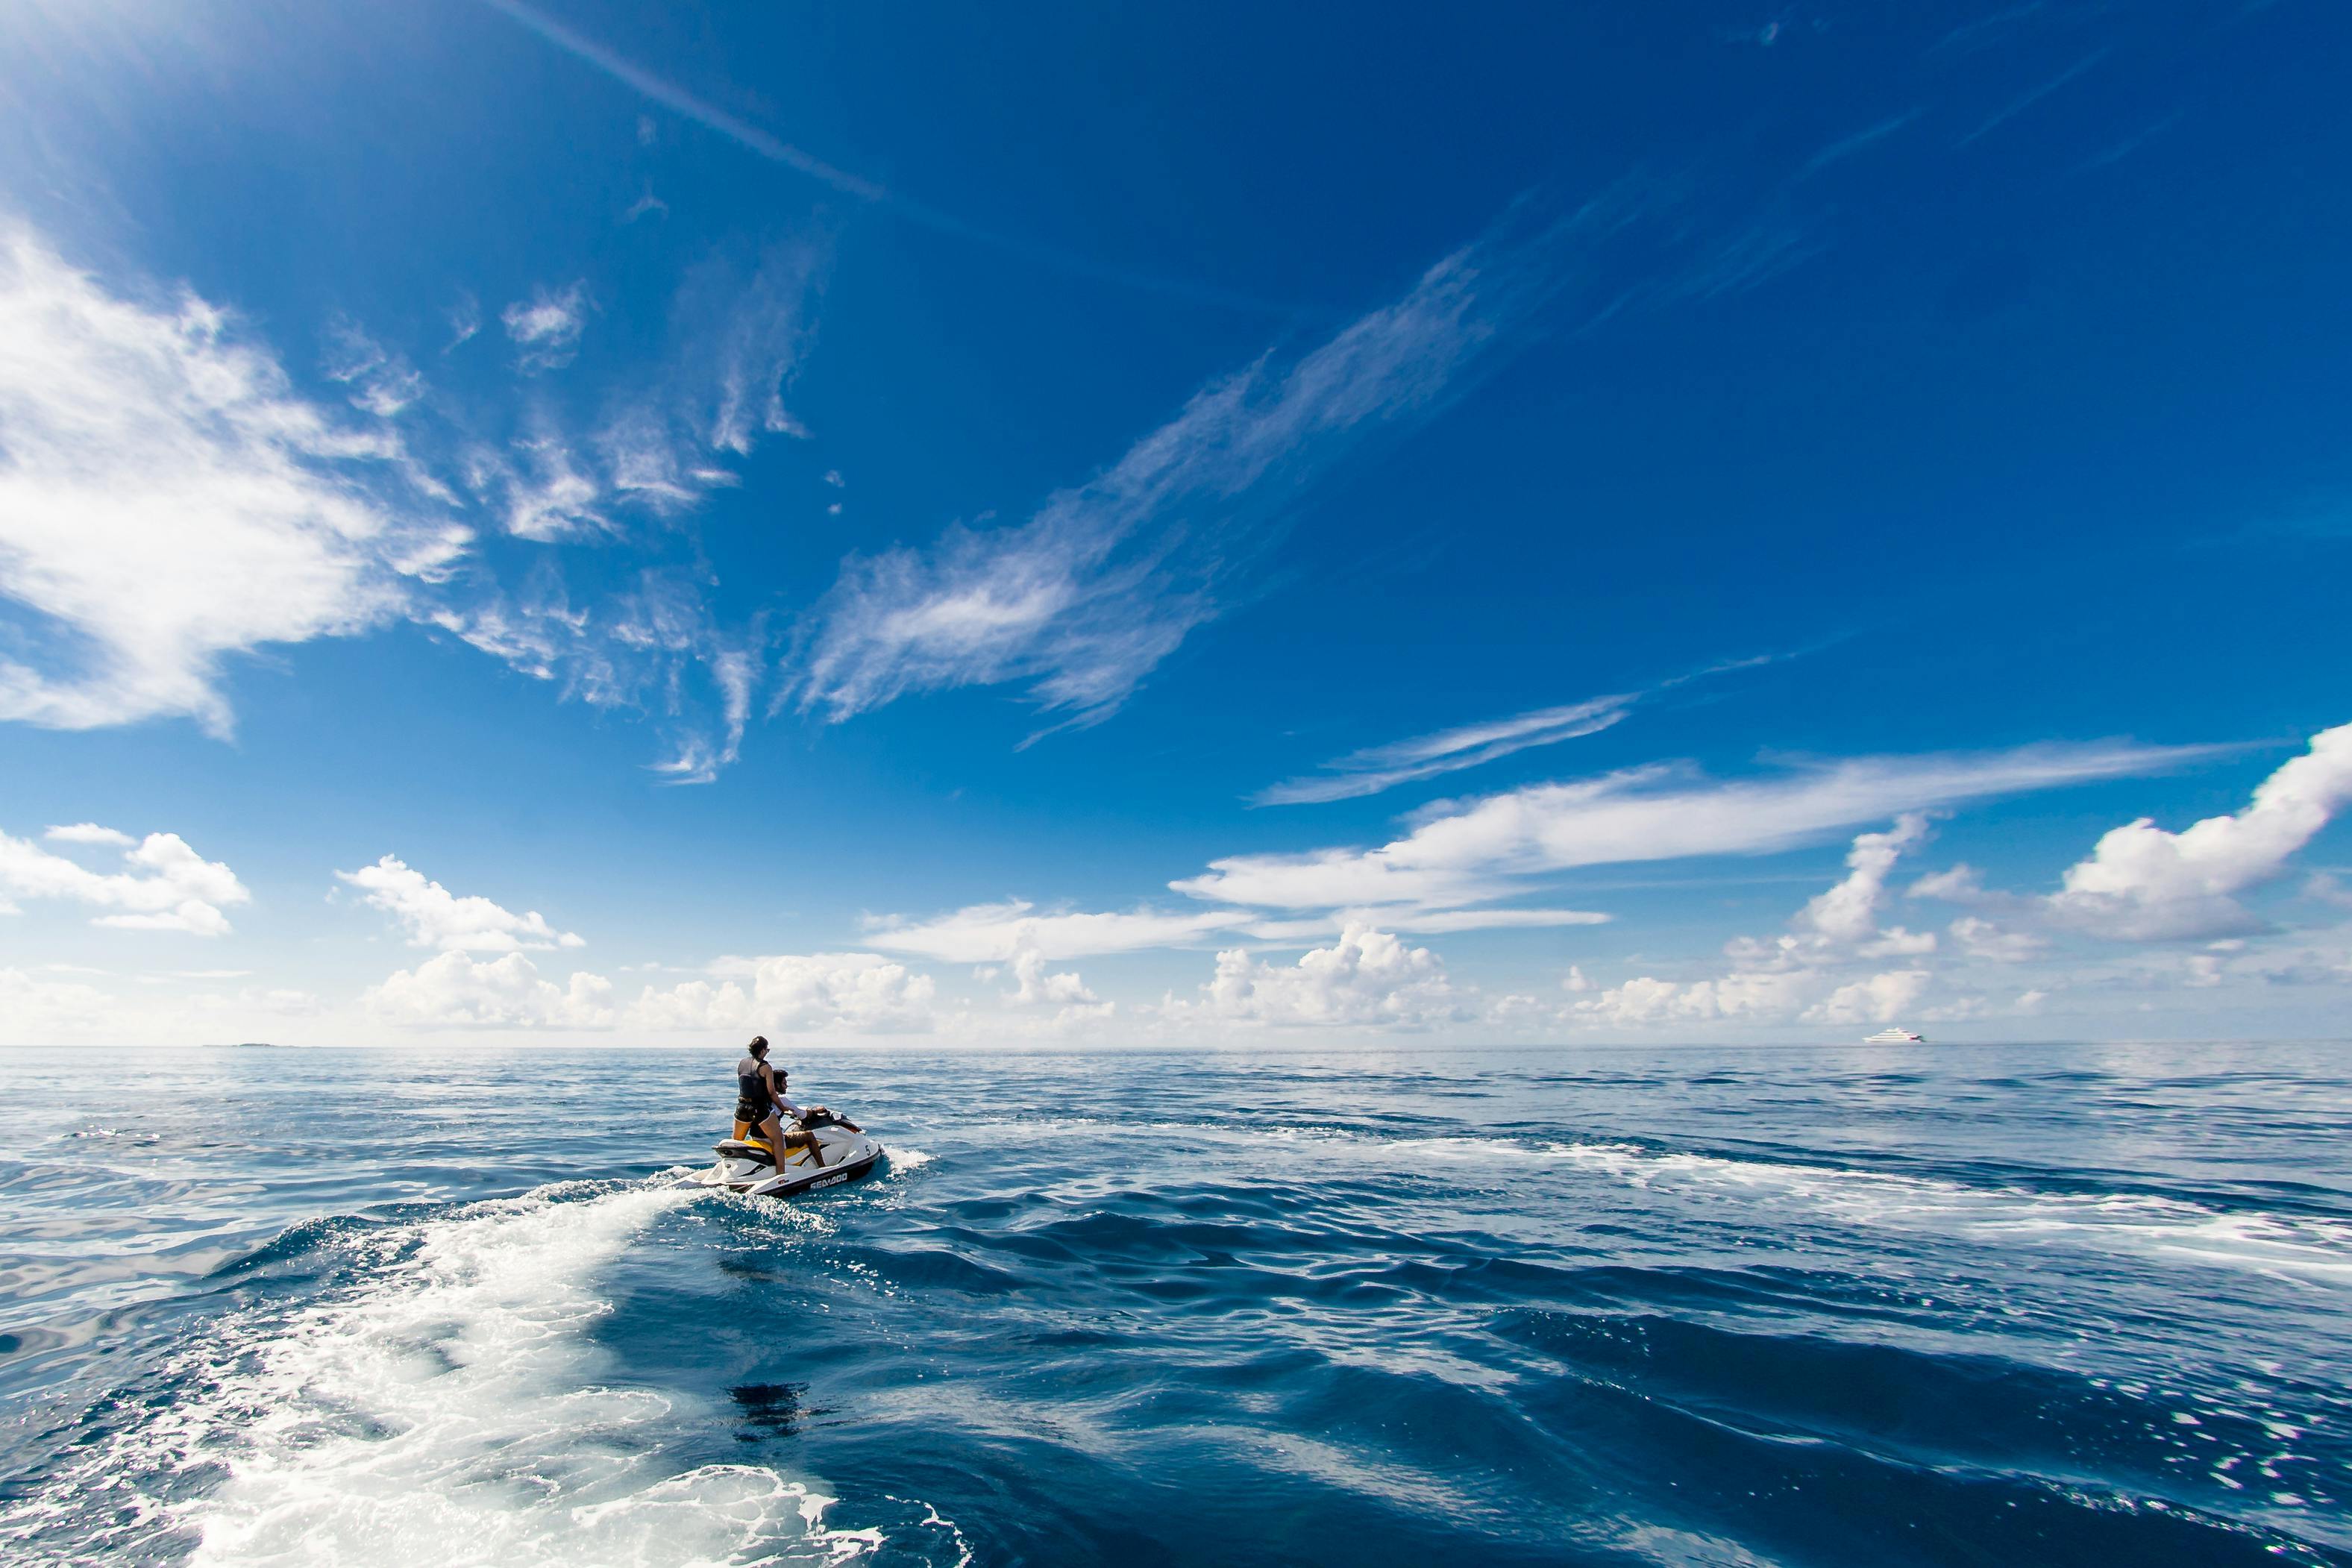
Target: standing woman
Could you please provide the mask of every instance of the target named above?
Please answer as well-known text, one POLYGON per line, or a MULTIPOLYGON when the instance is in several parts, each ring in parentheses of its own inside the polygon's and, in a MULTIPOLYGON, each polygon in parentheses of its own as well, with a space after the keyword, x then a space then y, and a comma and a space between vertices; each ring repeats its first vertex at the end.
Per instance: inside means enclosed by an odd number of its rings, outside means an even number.
POLYGON ((770 1047, 764 1036, 755 1036, 747 1047, 747 1055, 738 1061, 739 1100, 735 1110, 736 1136, 740 1141, 755 1126, 765 1138, 777 1167, 781 1172, 788 1148, 806 1147, 812 1163, 822 1164, 814 1133, 796 1128, 789 1135, 783 1131, 776 1078, 765 1059, 770 1047))
POLYGON ((777 1150, 780 1127, 777 1117, 772 1073, 765 1060, 770 1046, 764 1036, 755 1036, 747 1047, 747 1054, 738 1061, 739 1100, 735 1110, 735 1137, 740 1141, 755 1128, 769 1140, 772 1151, 777 1150))

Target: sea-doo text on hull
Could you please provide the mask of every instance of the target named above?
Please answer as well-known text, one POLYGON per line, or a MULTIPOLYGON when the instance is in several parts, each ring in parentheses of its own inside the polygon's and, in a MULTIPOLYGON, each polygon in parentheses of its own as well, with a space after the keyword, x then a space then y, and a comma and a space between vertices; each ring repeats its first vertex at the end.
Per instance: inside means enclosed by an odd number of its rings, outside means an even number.
POLYGON ((714 1147, 718 1157, 714 1166, 684 1178, 692 1184, 725 1188, 756 1196, 788 1197, 844 1184, 870 1174, 887 1155, 882 1144, 863 1133, 835 1123, 814 1128, 815 1150, 791 1149, 781 1170, 766 1141, 756 1133, 746 1139, 722 1141, 714 1147))

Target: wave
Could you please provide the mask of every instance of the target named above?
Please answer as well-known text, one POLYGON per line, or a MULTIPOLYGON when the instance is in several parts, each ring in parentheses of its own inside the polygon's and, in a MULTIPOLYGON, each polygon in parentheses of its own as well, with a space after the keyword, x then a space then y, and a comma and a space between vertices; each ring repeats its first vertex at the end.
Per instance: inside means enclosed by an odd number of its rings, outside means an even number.
POLYGON ((1177 1136, 1239 1150, 1252 1143, 1277 1146, 1286 1163, 1303 1143, 1328 1156, 1358 1158, 1381 1166, 1583 1169, 1636 1188, 1666 1190, 1704 1198, 1793 1205, 1836 1225, 1889 1230, 1927 1230, 2028 1245, 2072 1246, 2136 1256, 2139 1260, 2253 1272, 2323 1287, 2352 1288, 2352 1220, 2127 1190, 2047 1191, 2024 1181, 1976 1182, 1806 1161, 1775 1161, 1623 1142, 1549 1140, 1504 1132, 1415 1134, 1328 1124, 1237 1126, 1230 1122, 1161 1121, 1123 1123, 1079 1119, 1097 1135, 1177 1136))
POLYGON ((0 1540, 38 1544, 79 1537, 66 1560, 98 1551, 151 1558, 157 1537, 174 1542, 195 1565, 569 1561, 599 1564, 851 1561, 881 1546, 880 1532, 829 1527, 831 1497, 761 1466, 681 1463, 677 1436, 705 1412, 678 1409, 681 1396, 614 1384, 609 1359, 589 1331, 611 1306, 593 1289, 596 1274, 692 1193, 655 1185, 601 1191, 575 1182, 333 1240, 356 1248, 363 1266, 354 1289, 288 1312, 257 1312, 226 1325, 211 1348, 165 1369, 169 1395, 0 1519, 0 1540), (102 1519, 85 1519, 92 1489, 109 1497, 102 1519))
POLYGON ((1568 1143, 1547 1146, 1544 1153, 1606 1173, 1637 1187, 1671 1184, 1716 1194, 1797 1202, 1838 1222, 1875 1227, 1959 1230, 2027 1244, 2040 1240, 2129 1251, 2143 1258, 2291 1277, 2308 1282, 2352 1287, 2352 1221, 2249 1209, 2229 1209, 2173 1197, 2130 1192, 2053 1193, 2017 1184, 1985 1184, 1823 1164, 1782 1163, 1621 1144, 1568 1143))

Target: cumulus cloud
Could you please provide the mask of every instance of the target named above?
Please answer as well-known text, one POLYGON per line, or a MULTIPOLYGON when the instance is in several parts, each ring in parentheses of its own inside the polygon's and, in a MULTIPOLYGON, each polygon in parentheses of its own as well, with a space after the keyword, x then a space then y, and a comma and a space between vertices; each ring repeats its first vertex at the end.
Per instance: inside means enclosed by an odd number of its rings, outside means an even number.
POLYGON ((1886 879, 1902 854, 1926 841, 1928 825, 1923 813, 1904 813, 1891 832, 1861 834, 1853 841, 1846 861, 1851 872, 1844 879, 1808 902, 1794 922, 1837 942, 1860 943, 1875 934, 1878 914, 1884 902, 1886 879))
POLYGON ((1034 952, 1021 952, 1010 965, 1017 987, 1003 997, 1013 1007, 1055 1008, 1054 1024, 1073 1026, 1086 1021, 1108 1017, 1116 1011, 1116 1004, 1100 1000, 1076 971, 1048 973, 1045 960, 1034 952))
POLYGON ((442 950, 503 952, 583 946, 583 939, 572 932, 556 931, 537 910, 516 914, 485 897, 456 895, 389 853, 375 863, 354 871, 335 873, 341 881, 361 890, 365 903, 388 914, 407 931, 411 945, 442 950))
POLYGON ((576 972, 559 986, 519 951, 490 961, 454 949, 389 978, 364 993, 362 1004, 386 1021, 415 1027, 489 1027, 602 1030, 620 1028, 650 1032, 755 1029, 875 1034, 919 1033, 931 1028, 934 982, 879 955, 867 953, 784 955, 730 961, 713 966, 722 976, 644 989, 635 1001, 624 1001, 609 978, 576 972))
POLYGON ((59 1037, 85 1034, 107 1022, 116 1011, 113 998, 84 982, 48 979, 13 966, 0 968, 0 1045, 35 1045, 50 1043, 59 1037))
POLYGON ((101 874, 24 839, 0 833, 0 913, 16 912, 16 900, 74 902, 110 911, 92 917, 91 924, 116 928, 182 931, 205 936, 226 935, 231 928, 222 907, 244 904, 252 897, 227 865, 205 860, 176 834, 154 833, 131 846, 129 837, 89 823, 51 831, 50 837, 64 842, 124 848, 122 871, 101 874))
POLYGON ((1416 1026, 1467 1016, 1465 999, 1450 983, 1442 962, 1429 949, 1407 947, 1395 935, 1363 926, 1349 926, 1333 946, 1309 950, 1293 964, 1265 963, 1240 948, 1218 952, 1213 978, 1203 986, 1198 1004, 1171 1003, 1170 1011, 1180 1017, 1192 1011, 1217 1021, 1285 1026, 1379 1025, 1416 1026))
POLYGON ((618 1021, 612 982, 597 975, 576 972, 563 987, 541 977, 534 965, 518 951, 483 962, 454 948, 419 964, 414 971, 398 971, 362 994, 362 1005, 390 1022, 411 1026, 609 1028, 618 1021))
POLYGON ((1879 927, 1888 879, 1902 856, 1927 841, 1929 827, 1923 813, 1904 813, 1891 829, 1856 835, 1846 856, 1847 876, 1808 901, 1790 920, 1791 931, 1774 939, 1738 936, 1725 945, 1734 973, 1685 983, 1643 975, 1596 993, 1579 970, 1570 972, 1570 991, 1586 994, 1570 1011, 1586 1021, 1617 1026, 1733 1022, 1769 1023, 1796 1019, 1844 1024, 1879 1006, 1897 1011, 1917 999, 1930 977, 1925 969, 1885 972, 1840 983, 1858 962, 1926 955, 1937 945, 1934 933, 1879 927))
POLYGON ((1915 881, 1906 892, 1908 897, 1932 899, 1966 903, 1979 899, 1985 895, 1979 869, 1960 862, 1944 871, 1923 877, 1915 881))
POLYGON ((1822 1023, 1895 1022, 1919 1001, 1931 978, 1926 970, 1883 972, 1841 984, 1816 969, 1739 973, 1683 984, 1644 975, 1573 1003, 1570 1016, 1590 1023, 1622 1027, 1714 1024, 1772 1024, 1801 1020, 1822 1023))
POLYGON ((1724 783, 1691 779, 1685 770, 1664 764, 1623 771, 1580 782, 1540 784, 1431 811, 1408 836, 1373 849, 1328 849, 1304 854, 1238 856, 1214 861, 1206 874, 1171 884, 1177 891, 1220 903, 1291 908, 1412 905, 1441 909, 1480 901, 1510 891, 1521 879, 1584 866, 1785 849, 1861 822, 1979 798, 2162 769, 2206 753, 2200 749, 2106 744, 2032 747, 2003 752, 1862 758, 1800 766, 1760 778, 1724 783))
POLYGON ((1582 997, 1572 1005, 1573 1015, 1588 1021, 1622 1027, 1732 1021, 1774 1021, 1795 1016, 1820 989, 1822 977, 1811 970, 1745 973, 1683 984, 1645 975, 1582 997))
POLYGON ((567 366, 574 357, 584 328, 587 302, 584 279, 556 290, 541 285, 529 300, 511 302, 501 314, 501 321, 509 339, 518 347, 518 368, 530 374, 567 366))
POLYGON ((730 976, 715 981, 692 980, 661 991, 648 986, 631 1010, 631 1022, 648 1028, 768 1028, 863 1034, 927 1033, 933 1026, 934 980, 881 955, 864 952, 774 956, 733 961, 713 967, 730 976))
POLYGON ((1021 682, 1038 707, 1081 724, 1108 715, 1198 626, 1219 613, 1219 582, 1270 541, 1271 530, 1305 486, 1375 433, 1397 434, 1432 417, 1525 338, 1529 322, 1580 271, 1576 264, 1620 215, 1595 207, 1554 224, 1531 223, 1524 212, 1431 268, 1403 295, 1287 363, 1271 354, 1199 390, 1180 412, 1088 483, 1054 494, 1025 522, 985 531, 956 525, 930 548, 851 557, 822 607, 803 662, 798 701, 839 721, 910 693, 973 685, 1021 682))
POLYGON ((1806 1011, 1805 1018, 1831 1024, 1894 1023, 1918 1002, 1927 988, 1930 975, 1924 970, 1906 970, 1882 973, 1837 987, 1826 999, 1806 1011))
POLYGON ((1963 952, 1970 958, 1987 962, 2011 963, 2029 962, 2048 951, 2048 942, 2031 932, 2008 930, 1989 920, 1976 916, 1965 916, 1953 921, 1948 929, 1963 952))
POLYGON ((468 543, 469 532, 433 507, 402 508, 378 498, 401 474, 401 447, 380 427, 355 431, 295 395, 275 357, 238 340, 226 313, 191 293, 143 300, 116 293, 21 229, 0 231, 0 717, 76 730, 162 716, 191 716, 217 735, 230 729, 230 707, 218 688, 223 657, 268 645, 359 633, 402 613, 418 580, 439 578, 468 543))
POLYGON ((2235 896, 2282 873, 2288 859, 2312 839, 2352 797, 2352 723, 2315 734, 2305 753, 2285 763, 2257 788, 2247 809, 2205 819, 2177 834, 2158 828, 2147 817, 2111 830, 2097 842, 2091 856, 2064 872, 2062 890, 2046 900, 2052 917, 2064 925, 2104 937, 2132 941, 2210 938, 2255 928, 2260 923, 2235 896))

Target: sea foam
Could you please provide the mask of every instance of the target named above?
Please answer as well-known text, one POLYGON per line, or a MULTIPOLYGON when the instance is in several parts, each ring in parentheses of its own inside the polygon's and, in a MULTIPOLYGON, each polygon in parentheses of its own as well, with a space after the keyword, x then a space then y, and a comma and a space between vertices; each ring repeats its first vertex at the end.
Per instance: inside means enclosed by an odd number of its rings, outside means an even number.
POLYGON ((846 1562, 879 1545, 878 1532, 828 1529, 830 1497, 764 1467, 681 1464, 674 1455, 682 1424, 704 1414, 678 1409, 676 1395, 612 1385, 610 1360, 586 1331, 610 1307, 595 1291, 596 1278, 647 1226, 693 1195, 673 1187, 635 1186, 603 1193, 567 1184, 366 1234, 367 1266, 352 1289, 283 1316, 258 1315, 226 1325, 215 1345, 172 1371, 180 1396, 74 1468, 34 1510, 62 1510, 80 1481, 201 1468, 217 1478, 181 1501, 117 1496, 110 1551, 161 1533, 192 1542, 193 1564, 572 1563, 603 1564, 846 1562))

